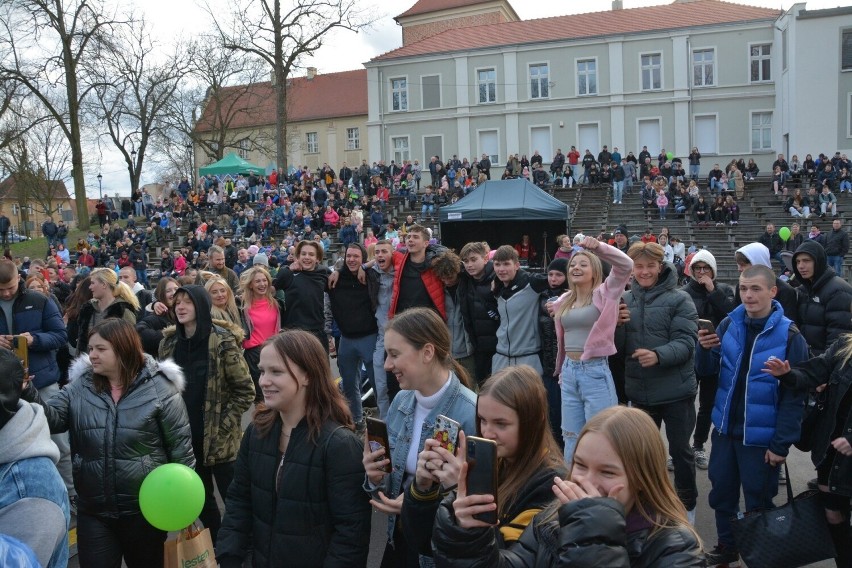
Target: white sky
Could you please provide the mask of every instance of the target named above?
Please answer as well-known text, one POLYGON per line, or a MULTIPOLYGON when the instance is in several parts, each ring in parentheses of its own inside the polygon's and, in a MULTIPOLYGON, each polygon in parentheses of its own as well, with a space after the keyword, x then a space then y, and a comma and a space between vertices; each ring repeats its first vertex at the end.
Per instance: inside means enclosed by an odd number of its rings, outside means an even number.
MULTIPOLYGON (((316 56, 305 61, 302 65, 316 67, 321 74, 360 68, 363 63, 378 55, 401 46, 401 29, 393 19, 414 4, 416 0, 358 0, 368 12, 379 14, 380 18, 371 29, 357 34, 343 31, 334 34, 316 56)), ((137 6, 145 14, 159 40, 166 45, 177 36, 209 28, 209 17, 198 0, 150 0, 137 6)), ((522 20, 606 10, 611 8, 610 0, 509 0, 522 20)), ((104 193, 129 195, 129 182, 123 161, 104 148, 105 152, 101 160, 104 193)), ((795 3, 791 0, 742 0, 737 3, 786 10, 795 3)), ((848 4, 848 0, 810 0, 805 3, 809 9, 830 8, 848 4)), ((623 0, 624 9, 669 3, 664 0, 623 0)), ((95 171, 90 168, 86 171, 89 197, 97 196, 98 188, 95 171)), ((211 6, 221 5, 225 14, 231 0, 208 0, 211 6)), ((152 172, 143 172, 142 184, 158 181, 152 172)))

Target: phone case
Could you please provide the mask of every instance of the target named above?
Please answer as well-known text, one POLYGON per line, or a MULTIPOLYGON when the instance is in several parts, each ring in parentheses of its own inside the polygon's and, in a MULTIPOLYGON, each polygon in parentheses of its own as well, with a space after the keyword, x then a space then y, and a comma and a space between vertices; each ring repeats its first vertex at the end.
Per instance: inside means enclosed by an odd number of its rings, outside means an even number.
POLYGON ((392 469, 390 461, 390 454, 389 439, 386 424, 380 420, 372 418, 366 418, 367 432, 368 443, 371 451, 376 451, 381 448, 385 448, 385 456, 381 459, 389 459, 388 463, 383 469, 386 473, 390 473, 392 469))
MULTIPOLYGON (((497 504, 497 456, 496 443, 491 440, 471 436, 466 438, 467 446, 467 460, 468 468, 466 481, 468 495, 477 494, 493 495, 497 504)), ((474 518, 490 524, 497 524, 497 514, 496 510, 476 515, 474 518)))
POLYGON ((443 415, 438 415, 436 421, 433 438, 439 441, 441 446, 455 455, 457 448, 458 438, 459 432, 461 428, 460 423, 443 415))

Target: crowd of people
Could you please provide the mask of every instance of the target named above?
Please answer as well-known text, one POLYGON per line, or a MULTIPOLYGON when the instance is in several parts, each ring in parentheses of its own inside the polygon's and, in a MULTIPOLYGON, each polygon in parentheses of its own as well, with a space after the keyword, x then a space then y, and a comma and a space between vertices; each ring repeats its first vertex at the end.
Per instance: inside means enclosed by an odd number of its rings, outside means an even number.
MULTIPOLYGON (((53 249, 47 259, 0 259, 0 440, 2 468, 26 472, 26 488, 5 473, 0 479, 0 531, 29 544, 45 567, 66 565, 68 522, 75 515, 81 566, 162 566, 165 532, 150 525, 140 511, 139 488, 146 475, 165 462, 195 467, 207 494, 199 520, 210 532, 220 566, 241 566, 250 556, 254 566, 366 566, 373 509, 389 516, 382 566, 698 566, 731 563, 739 556, 730 525, 743 493, 747 510, 769 506, 777 491, 779 471, 793 444, 808 435, 816 480, 840 567, 850 568, 852 479, 852 366, 852 287, 838 275, 837 262, 848 249, 848 238, 767 234, 736 251, 739 280, 721 283, 712 251, 689 249, 669 232, 631 236, 624 225, 608 235, 559 235, 557 253, 541 275, 524 269, 537 256, 529 241, 495 247, 473 239, 456 252, 441 246, 413 215, 398 225, 388 217, 388 190, 420 196, 421 176, 432 177, 422 192, 460 196, 493 173, 487 156, 478 162, 439 162, 319 170, 191 183, 185 179, 166 200, 133 196, 145 228, 123 227, 106 211, 102 229, 77 242, 75 265, 59 254, 64 237, 43 226, 53 249), (493 442, 496 474, 490 493, 468 483, 475 453, 493 442), (365 380, 375 395, 376 416, 387 429, 386 445, 370 443, 362 390, 365 380), (718 542, 702 543, 693 526, 697 506, 705 501, 715 513, 718 542), (824 409, 814 433, 801 430, 809 395, 824 409), (458 425, 458 439, 449 447, 434 432, 448 420, 458 425), (331 230, 338 230, 340 259, 326 266, 331 230), (708 470, 712 492, 699 496, 695 468, 708 470), (163 246, 160 268, 147 266, 148 250, 163 246), (13 352, 20 341, 29 347, 26 369, 13 352), (187 237, 178 252, 164 246, 179 234, 187 237), (370 234, 365 233, 362 209, 371 211, 370 234), (243 433, 242 416, 253 408, 251 424, 243 433), (336 357, 339 381, 332 374, 329 357, 336 357), (158 278, 154 291, 148 290, 149 271, 158 278)), ((634 180, 650 181, 658 195, 700 176, 700 156, 694 148, 686 171, 663 151, 655 164, 640 152, 634 180)), ((607 162, 624 162, 618 151, 582 161, 574 147, 545 183, 609 183, 607 162)), ((543 159, 535 153, 527 167, 513 157, 504 172, 541 171, 543 159)), ((827 166, 798 174, 823 179, 827 166)), ((708 180, 709 192, 725 193, 708 180)))

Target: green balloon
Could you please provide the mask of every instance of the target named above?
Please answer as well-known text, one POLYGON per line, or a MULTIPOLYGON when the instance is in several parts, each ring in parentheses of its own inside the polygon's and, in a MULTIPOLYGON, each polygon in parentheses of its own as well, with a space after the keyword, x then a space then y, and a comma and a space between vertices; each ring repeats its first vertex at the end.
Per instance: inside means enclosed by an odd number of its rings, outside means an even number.
POLYGON ((791 235, 791 230, 787 227, 782 227, 779 231, 779 235, 782 240, 786 242, 790 237, 791 235))
POLYGON ((147 475, 140 488, 139 501, 141 511, 146 520, 153 526, 164 531, 177 531, 188 527, 198 518, 205 501, 205 492, 202 480, 194 470, 184 465, 176 463, 170 463, 159 466, 147 475))
POLYGON ((674 155, 672 152, 667 152, 666 156, 669 161, 673 159, 674 155))

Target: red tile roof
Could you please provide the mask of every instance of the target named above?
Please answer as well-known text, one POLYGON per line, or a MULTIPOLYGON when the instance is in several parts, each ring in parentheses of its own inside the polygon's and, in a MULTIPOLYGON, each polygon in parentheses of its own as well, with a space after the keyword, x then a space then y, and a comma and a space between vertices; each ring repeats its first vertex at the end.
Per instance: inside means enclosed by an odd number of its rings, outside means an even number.
MULTIPOLYGON (((288 123, 353 116, 367 115, 367 73, 365 69, 317 75, 310 80, 305 77, 293 78, 288 89, 288 123)), ((255 84, 222 88, 221 95, 220 114, 227 116, 229 129, 265 126, 275 123, 276 109, 276 92, 269 81, 255 84)), ((215 118, 216 104, 207 104, 195 128, 202 132, 211 130, 223 120, 215 118)))
MULTIPOLYGON (((676 0, 670 4, 638 8, 553 17, 538 19, 485 25, 466 29, 467 33, 462 33, 458 30, 449 30, 386 53, 370 60, 375 62, 407 57, 485 48, 597 37, 655 31, 671 30, 680 26, 694 27, 762 20, 773 20, 780 16, 782 11, 715 0, 676 0)), ((451 0, 433 0, 437 2, 451 0)))
MULTIPOLYGON (((66 186, 63 180, 43 180, 41 183, 45 186, 37 192, 45 197, 52 196, 56 200, 64 200, 71 199, 66 186)), ((17 176, 13 173, 0 182, 0 199, 9 199, 20 200, 20 191, 17 185, 17 176)))
POLYGON ((491 2, 491 0, 418 0, 413 6, 403 13, 395 17, 394 19, 446 10, 491 2))

